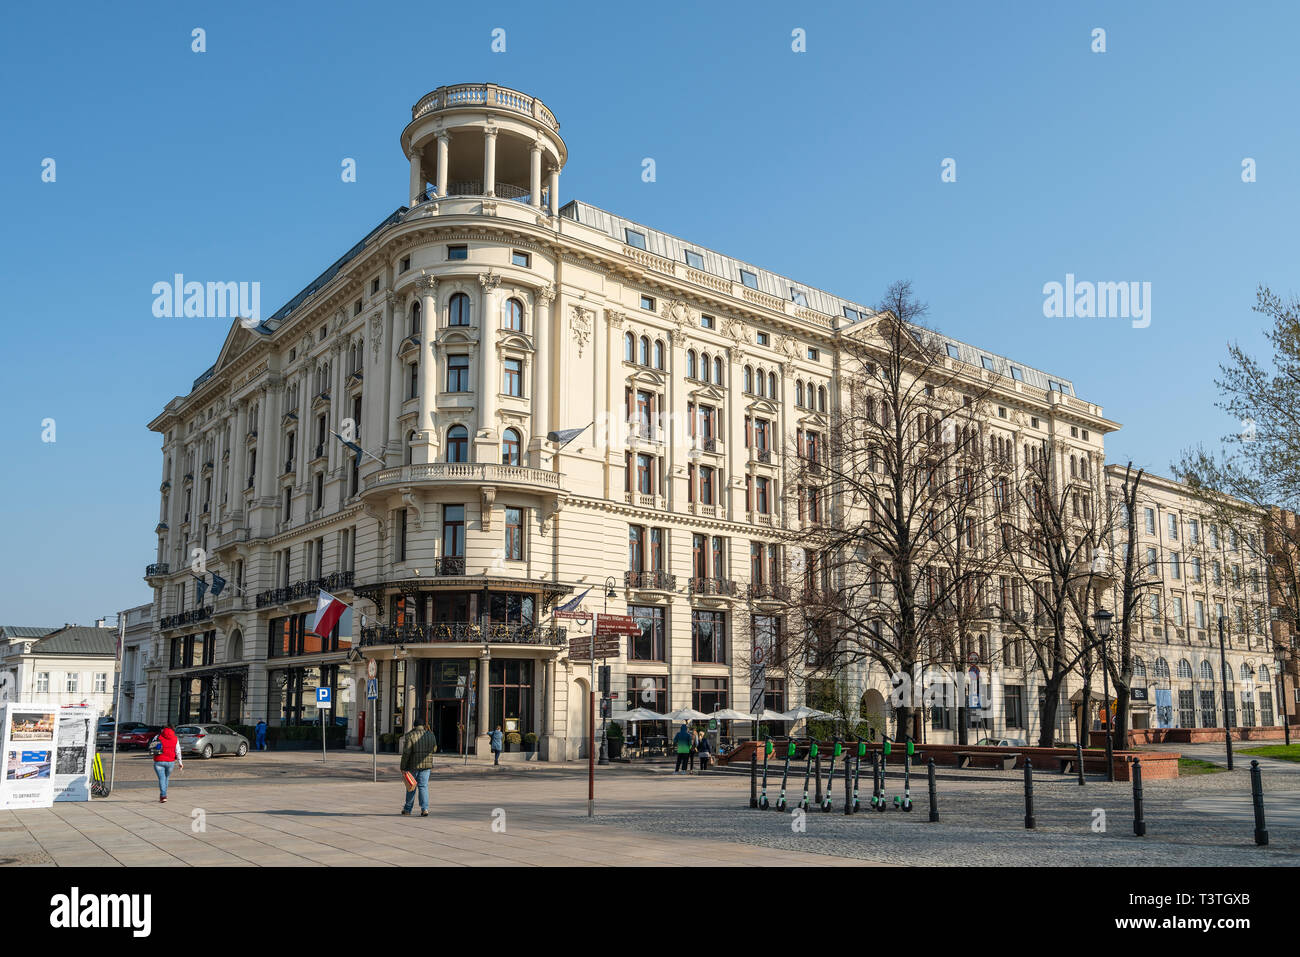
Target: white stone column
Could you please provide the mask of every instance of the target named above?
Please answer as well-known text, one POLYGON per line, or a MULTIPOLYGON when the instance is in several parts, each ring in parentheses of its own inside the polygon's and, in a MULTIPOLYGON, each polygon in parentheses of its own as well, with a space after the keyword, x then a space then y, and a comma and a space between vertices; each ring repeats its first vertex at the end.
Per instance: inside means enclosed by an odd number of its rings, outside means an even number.
MULTIPOLYGON (((737 446, 743 443, 743 421, 739 369, 746 357, 743 349, 728 347, 722 351, 726 360, 727 390, 725 412, 715 421, 715 437, 721 437, 725 444, 725 456, 726 468, 724 492, 725 517, 734 520, 740 510, 733 507, 737 497, 732 487, 737 475, 735 469, 737 446)), ((729 563, 726 570, 730 578, 731 567, 729 563)))
POLYGON ((540 448, 551 428, 551 381, 553 376, 551 343, 552 335, 552 306, 556 293, 554 285, 549 283, 536 292, 533 328, 533 336, 535 348, 533 367, 531 371, 532 415, 532 440, 529 444, 535 452, 530 463, 535 467, 541 467, 540 448))
POLYGON ((494 127, 484 127, 484 161, 483 184, 483 196, 495 196, 496 154, 496 143, 498 130, 494 127))
POLYGON ((537 210, 541 210, 542 176, 542 147, 535 142, 530 149, 530 205, 537 210))
POLYGON ((560 169, 557 165, 549 168, 549 198, 550 214, 553 216, 558 216, 560 207, 559 200, 559 181, 560 169))
POLYGON ((247 484, 247 446, 246 435, 248 430, 248 410, 246 401, 242 400, 236 403, 232 438, 231 473, 231 506, 235 511, 244 512, 242 494, 247 484))
POLYGON ((397 349, 402 337, 404 316, 399 314, 400 310, 393 309, 386 322, 386 343, 380 354, 380 361, 385 372, 385 381, 387 389, 387 407, 384 417, 384 432, 387 437, 385 457, 389 466, 404 463, 406 438, 397 425, 407 387, 407 379, 404 362, 397 357, 397 349))
POLYGON ((488 732, 493 730, 487 726, 490 718, 489 699, 490 664, 491 657, 489 652, 485 652, 479 660, 478 699, 477 703, 478 707, 476 743, 476 754, 485 755, 489 748, 488 732))
POLYGON ((605 498, 618 498, 623 491, 614 477, 615 472, 623 467, 624 439, 627 428, 627 415, 623 392, 626 381, 622 362, 623 352, 623 327, 626 316, 621 311, 605 309, 605 335, 596 337, 596 386, 593 397, 597 417, 600 410, 598 397, 602 378, 606 393, 604 408, 607 412, 605 444, 605 498))
MULTIPOLYGON (((316 393, 316 383, 315 368, 320 358, 308 359, 298 376, 297 405, 296 412, 298 419, 295 429, 296 434, 294 468, 294 492, 301 488, 309 475, 308 464, 314 452, 314 434, 315 414, 312 408, 316 393)), ((280 474, 281 464, 277 461, 276 475, 280 474)))
POLYGON ((266 386, 263 390, 260 402, 260 420, 258 426, 257 446, 259 459, 256 486, 256 496, 261 499, 274 499, 276 479, 279 472, 279 466, 275 460, 278 452, 275 432, 280 416, 279 409, 284 390, 283 382, 278 381, 266 386))
POLYGON ((450 133, 439 133, 437 139, 437 153, 436 192, 438 197, 442 198, 446 196, 448 185, 448 169, 450 133))
POLYGON ((419 203, 425 186, 425 178, 422 171, 422 165, 423 149, 415 146, 410 153, 410 184, 408 192, 409 200, 408 206, 413 207, 419 203))
MULTIPOLYGON (((479 379, 477 386, 479 413, 479 439, 495 444, 498 380, 496 340, 500 317, 497 307, 495 291, 500 284, 500 276, 490 271, 478 276, 483 290, 479 342, 479 379)), ((477 460, 494 462, 498 460, 494 454, 485 458, 481 456, 477 460)))
POLYGON ((434 460, 433 437, 437 404, 438 376, 433 345, 435 337, 437 312, 437 278, 422 275, 416 282, 416 293, 421 304, 421 317, 419 337, 420 382, 418 439, 419 445, 412 455, 412 461, 424 463, 434 460))

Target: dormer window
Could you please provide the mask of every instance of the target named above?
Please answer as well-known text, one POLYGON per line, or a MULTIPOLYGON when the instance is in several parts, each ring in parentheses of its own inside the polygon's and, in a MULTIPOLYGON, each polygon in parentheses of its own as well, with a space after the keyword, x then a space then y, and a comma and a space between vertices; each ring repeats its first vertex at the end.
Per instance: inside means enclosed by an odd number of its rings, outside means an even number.
POLYGON ((758 286, 756 274, 748 270, 740 269, 740 279, 743 285, 749 288, 757 290, 758 286))
POLYGON ((627 228, 625 230, 625 240, 628 245, 643 250, 647 250, 645 235, 638 231, 627 228))
POLYGON ((796 305, 807 307, 808 304, 805 293, 797 288, 791 287, 790 293, 791 299, 796 305))
POLYGON ((689 249, 685 251, 685 260, 688 266, 695 269, 704 270, 704 265, 703 257, 700 253, 689 249))

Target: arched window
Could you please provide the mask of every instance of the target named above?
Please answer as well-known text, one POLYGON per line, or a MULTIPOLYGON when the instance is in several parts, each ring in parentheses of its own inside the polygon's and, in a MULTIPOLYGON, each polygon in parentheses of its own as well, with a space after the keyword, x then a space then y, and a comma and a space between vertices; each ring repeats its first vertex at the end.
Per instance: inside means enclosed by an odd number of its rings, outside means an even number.
POLYGON ((517 298, 511 298, 506 301, 505 307, 504 328, 511 331, 523 332, 523 305, 517 298))
POLYGON ((512 428, 508 428, 503 432, 502 445, 502 464, 516 466, 520 465, 520 435, 518 431, 512 428))
POLYGON ((643 336, 640 339, 639 361, 642 366, 650 366, 650 351, 648 338, 643 336))
POLYGON ((1133 663, 1133 672, 1135 676, 1145 678, 1146 676, 1146 668, 1144 660, 1139 656, 1135 656, 1133 663))
POLYGON ((1157 678, 1169 678, 1169 670, 1167 662, 1163 657, 1159 657, 1155 660, 1154 667, 1154 673, 1157 678))
POLYGON ((815 385, 810 381, 806 383, 806 408, 812 410, 816 410, 816 398, 815 385))
POLYGON ((824 386, 818 386, 818 411, 824 413, 827 411, 826 406, 826 391, 824 386))
POLYGON ((804 387, 802 381, 797 381, 796 384, 795 405, 798 407, 803 407, 804 403, 804 387))
POLYGON ((450 463, 468 462, 468 433, 466 427, 457 425, 450 428, 447 437, 446 461, 450 463))
POLYGON ((686 358, 686 377, 694 380, 697 376, 697 357, 694 350, 688 350, 686 358))
POLYGON ((774 372, 769 372, 768 377, 768 397, 771 399, 778 399, 777 388, 777 379, 774 372))
POLYGON ((625 333, 625 361, 630 362, 635 362, 635 337, 632 332, 625 333))
POLYGON ((1214 680, 1212 667, 1208 660, 1202 660, 1200 667, 1200 676, 1202 680, 1210 681, 1214 680))
POLYGON ((701 357, 700 380, 706 383, 709 382, 710 362, 710 356, 706 353, 702 353, 701 357))
POLYGON ((718 385, 723 385, 725 381, 723 374, 723 366, 721 357, 714 357, 714 383, 718 385))
POLYGON ((1240 666, 1240 678, 1244 681, 1248 681, 1254 677, 1253 671, 1247 663, 1243 662, 1240 666))
POLYGON ((449 325, 456 326, 470 326, 470 300, 467 294, 461 293, 454 293, 449 302, 449 325))
POLYGON ((753 394, 753 370, 751 366, 745 365, 743 372, 743 392, 749 394, 753 394))
POLYGON ((417 298, 412 304, 410 312, 410 328, 409 335, 413 336, 418 335, 420 331, 421 309, 421 303, 417 298))
POLYGON ((1178 666, 1178 677, 1181 679, 1191 679, 1194 677, 1192 668, 1188 659, 1180 659, 1178 666))
POLYGON ((1258 671, 1258 679, 1260 683, 1267 683, 1270 679, 1269 668, 1265 665, 1261 665, 1258 671))
POLYGON ((654 368, 660 370, 664 370, 664 344, 662 340, 656 340, 654 344, 654 368))
POLYGON ((412 464, 413 460, 413 448, 416 438, 416 432, 413 430, 408 432, 406 445, 405 460, 405 464, 412 464))
POLYGON ((754 393, 762 398, 765 394, 765 375, 759 368, 755 374, 754 393))

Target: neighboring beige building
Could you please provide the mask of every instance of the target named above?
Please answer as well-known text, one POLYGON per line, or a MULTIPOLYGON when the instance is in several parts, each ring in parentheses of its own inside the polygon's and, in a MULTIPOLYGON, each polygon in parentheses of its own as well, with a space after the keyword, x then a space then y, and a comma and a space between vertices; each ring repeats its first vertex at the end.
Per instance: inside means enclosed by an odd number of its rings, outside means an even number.
MULTIPOLYGON (((584 756, 592 665, 569 651, 568 636, 586 629, 550 617, 552 607, 589 590, 584 609, 634 615, 643 633, 623 640, 613 665, 614 715, 637 703, 655 710, 749 708, 748 636, 782 613, 771 579, 782 567, 782 452, 799 432, 825 432, 840 393, 840 337, 872 313, 866 307, 577 201, 559 206, 559 182, 568 154, 552 112, 532 97, 491 84, 436 89, 418 102, 400 140, 410 164, 409 205, 397 210, 276 314, 250 328, 234 322, 216 362, 149 424, 163 439, 157 553, 145 576, 154 589, 153 636, 141 668, 153 688, 148 719, 297 723, 316 721, 314 688, 328 685, 355 744, 368 658, 378 661, 379 731, 409 728, 412 715, 428 718, 443 742, 483 750, 491 726, 533 735, 547 760, 584 756), (354 607, 325 642, 308 633, 322 587, 354 607), (221 596, 197 601, 194 564, 227 580, 221 596), (335 430, 365 449, 360 465, 335 430)), ((1064 379, 949 339, 949 363, 996 390, 989 432, 1010 441, 1017 463, 1022 449, 1049 439, 1062 456, 1088 460, 1099 493, 1105 434, 1118 428, 1064 379)), ((803 675, 769 672, 765 703, 780 711, 806 701, 803 675)), ((1021 679, 1011 729, 1036 720, 1035 678, 1019 668, 1006 681, 1021 679)), ((888 692, 882 676, 864 675, 866 694, 888 692)), ((1001 637, 990 625, 991 661, 1001 637)))
MULTIPOLYGON (((1218 622, 1223 617, 1230 715, 1232 727, 1273 726, 1281 723, 1277 708, 1277 666, 1267 634, 1269 623, 1268 585, 1261 558, 1264 528, 1262 519, 1245 540, 1218 526, 1183 484, 1149 473, 1143 475, 1136 517, 1139 550, 1135 559, 1145 582, 1133 650, 1134 686, 1148 688, 1148 702, 1134 702, 1133 729, 1152 727, 1222 727, 1224 721, 1218 622), (1160 715, 1158 698, 1165 700, 1166 712, 1160 715)), ((1113 464, 1106 469, 1107 483, 1115 502, 1120 500, 1125 469, 1113 464)), ((1122 533, 1117 531, 1116 561, 1122 561, 1122 533)), ((1109 609, 1120 607, 1117 593, 1110 595, 1109 609)))
POLYGON ((124 633, 122 659, 120 675, 121 686, 119 720, 148 722, 150 694, 157 695, 157 678, 151 688, 145 667, 146 663, 153 649, 153 636, 156 626, 152 618, 153 604, 143 604, 119 613, 119 618, 124 620, 124 633))

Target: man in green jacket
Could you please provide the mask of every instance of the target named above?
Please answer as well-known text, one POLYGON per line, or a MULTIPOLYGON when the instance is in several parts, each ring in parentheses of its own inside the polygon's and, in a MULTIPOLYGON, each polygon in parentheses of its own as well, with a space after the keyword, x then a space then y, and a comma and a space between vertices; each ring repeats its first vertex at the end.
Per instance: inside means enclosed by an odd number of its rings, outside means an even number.
POLYGON ((688 773, 687 767, 690 757, 690 752, 693 740, 687 724, 683 725, 673 739, 677 756, 676 765, 674 773, 688 773))
POLYGON ((428 817, 428 781, 437 748, 436 735, 421 722, 417 722, 413 728, 402 737, 400 770, 411 773, 416 781, 416 788, 407 791, 402 815, 411 815, 415 798, 418 791, 422 817, 428 817))

